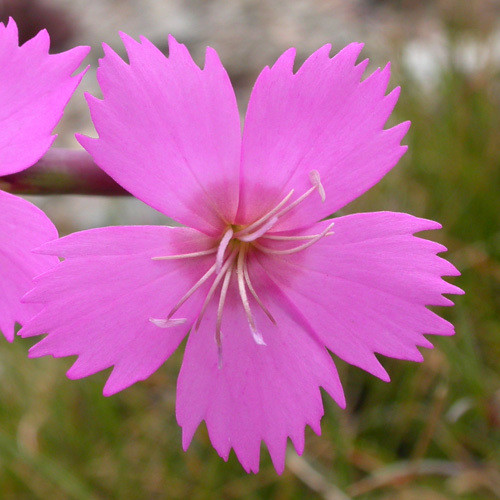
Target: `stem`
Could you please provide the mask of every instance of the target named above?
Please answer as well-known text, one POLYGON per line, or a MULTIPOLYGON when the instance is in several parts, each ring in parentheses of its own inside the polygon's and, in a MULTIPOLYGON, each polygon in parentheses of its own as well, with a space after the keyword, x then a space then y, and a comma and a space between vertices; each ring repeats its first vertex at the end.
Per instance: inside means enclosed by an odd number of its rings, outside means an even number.
POLYGON ((29 168, 20 172, 0 177, 0 189, 14 194, 31 195, 73 194, 116 196, 129 195, 126 191, 94 163, 93 159, 86 151, 82 150, 51 148, 36 164, 29 168))

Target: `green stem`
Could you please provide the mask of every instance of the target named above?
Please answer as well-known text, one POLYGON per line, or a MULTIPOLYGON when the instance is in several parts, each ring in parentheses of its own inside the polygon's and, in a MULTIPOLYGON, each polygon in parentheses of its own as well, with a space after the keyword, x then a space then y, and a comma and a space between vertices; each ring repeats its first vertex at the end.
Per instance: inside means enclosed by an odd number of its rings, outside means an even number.
POLYGON ((91 156, 85 150, 77 150, 57 148, 51 148, 36 164, 29 168, 20 172, 0 177, 0 189, 15 194, 30 195, 75 194, 117 196, 121 196, 129 194, 94 163, 91 156))

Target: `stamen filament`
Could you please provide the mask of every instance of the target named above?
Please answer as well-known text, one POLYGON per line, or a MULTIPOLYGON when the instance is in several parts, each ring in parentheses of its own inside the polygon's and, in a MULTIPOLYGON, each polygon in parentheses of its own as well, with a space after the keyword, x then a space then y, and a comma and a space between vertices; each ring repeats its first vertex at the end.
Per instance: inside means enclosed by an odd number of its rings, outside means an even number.
POLYGON ((279 204, 259 219, 245 228, 235 233, 234 237, 242 241, 251 241, 263 235, 275 222, 268 227, 266 223, 266 230, 262 227, 256 230, 270 219, 274 218, 278 219, 290 211, 307 198, 309 195, 317 189, 322 201, 324 202, 326 198, 325 191, 320 179, 320 173, 316 170, 312 170, 309 174, 310 181, 314 185, 288 206, 282 209, 282 208, 290 198, 295 190, 293 188, 279 204), (252 236, 252 239, 243 239, 250 234, 259 236, 252 236))
POLYGON ((268 254, 281 255, 286 255, 296 253, 301 251, 311 246, 326 235, 329 231, 334 225, 332 222, 323 232, 317 235, 306 243, 297 247, 282 250, 278 249, 271 248, 263 246, 256 242, 253 243, 255 247, 263 252, 268 254))
POLYGON ((272 323, 276 325, 276 320, 260 299, 251 281, 247 259, 250 246, 267 254, 278 255, 294 254, 306 249, 324 237, 332 234, 333 221, 321 233, 308 235, 292 235, 268 234, 269 230, 277 223, 280 218, 299 205, 316 190, 324 203, 325 192, 318 170, 312 170, 309 175, 312 186, 294 201, 287 205, 293 194, 294 188, 271 210, 250 225, 238 231, 228 225, 217 247, 190 253, 152 257, 151 260, 170 260, 194 258, 215 254, 215 262, 175 305, 165 319, 149 318, 150 322, 162 329, 186 324, 187 318, 172 318, 182 305, 215 274, 215 278, 209 288, 193 327, 195 331, 199 329, 205 313, 215 293, 222 282, 218 303, 215 330, 215 340, 218 352, 218 367, 222 369, 222 321, 224 309, 234 267, 236 271, 239 294, 254 341, 259 345, 266 345, 263 337, 257 328, 247 292, 247 287, 256 302, 272 323), (283 249, 268 247, 261 244, 259 238, 284 242, 306 241, 296 247, 283 249))
POLYGON ((319 171, 313 169, 309 174, 310 181, 314 185, 302 195, 289 205, 276 214, 276 217, 281 217, 287 213, 294 208, 312 194, 317 189, 323 203, 326 198, 326 194, 322 184, 321 184, 319 171))
POLYGON ((163 256, 159 256, 151 257, 151 260, 171 260, 189 258, 194 258, 206 255, 209 255, 214 253, 217 252, 217 248, 211 248, 213 249, 204 250, 197 252, 183 254, 163 256))
POLYGON ((259 229, 253 232, 239 237, 239 240, 245 242, 249 242, 254 240, 257 239, 263 235, 278 221, 278 217, 273 217, 268 221, 259 229))
MULTIPOLYGON (((308 240, 316 238, 318 234, 311 235, 291 236, 279 235, 267 234, 262 236, 262 238, 280 241, 289 241, 308 240)), ((333 235, 335 233, 333 232, 328 232, 325 236, 333 235)))
POLYGON ((230 241, 233 236, 233 230, 230 226, 221 240, 217 250, 216 263, 216 273, 219 274, 223 263, 223 258, 228 245, 230 241))
POLYGON ((237 232, 234 236, 239 239, 241 239, 241 236, 245 235, 257 228, 276 214, 287 201, 289 200, 295 190, 293 188, 278 205, 259 219, 242 230, 237 232))
POLYGON ((287 213, 294 208, 303 201, 312 193, 317 189, 317 186, 315 185, 308 190, 302 195, 289 205, 276 214, 277 218, 281 217, 287 213))
POLYGON ((224 264, 221 269, 221 272, 217 276, 211 286, 208 292, 201 309, 196 322, 195 327, 195 331, 197 331, 200 325, 205 312, 208 305, 214 293, 220 282, 224 276, 229 267, 233 264, 235 258, 238 251, 237 249, 234 249, 226 260, 224 264))
POLYGON ((175 313, 191 296, 195 291, 199 289, 212 274, 214 274, 216 267, 215 263, 192 287, 180 300, 173 308, 168 315, 166 319, 170 319, 175 313))
POLYGON ((277 325, 276 321, 268 309, 266 308, 257 294, 251 282, 248 270, 246 259, 245 259, 243 268, 245 280, 248 287, 254 298, 258 304, 274 325, 277 325))
POLYGON ((245 248, 243 245, 238 255, 237 268, 238 284, 240 296, 247 318, 254 340, 258 345, 266 345, 266 344, 260 332, 257 330, 248 299, 245 287, 244 270, 245 248))
POLYGON ((218 350, 218 368, 221 369, 223 360, 222 359, 222 335, 221 328, 223 313, 224 306, 228 289, 232 274, 232 265, 225 273, 220 295, 219 300, 217 315, 216 328, 215 338, 218 350))

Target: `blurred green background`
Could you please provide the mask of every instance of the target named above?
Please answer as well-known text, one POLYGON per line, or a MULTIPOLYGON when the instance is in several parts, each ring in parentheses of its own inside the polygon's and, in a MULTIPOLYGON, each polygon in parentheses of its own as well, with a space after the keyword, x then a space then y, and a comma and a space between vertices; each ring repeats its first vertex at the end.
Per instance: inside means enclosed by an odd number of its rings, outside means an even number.
MULTIPOLYGON (((341 212, 397 210, 440 221, 445 229, 428 235, 448 246, 447 256, 463 273, 452 281, 466 291, 453 308, 438 311, 457 326, 455 338, 433 338, 435 350, 424 350, 425 363, 420 364, 382 359, 393 380, 388 385, 338 360, 348 404, 343 412, 327 396, 320 438, 307 428, 305 454, 299 458, 291 451, 283 476, 277 476, 263 447, 261 473, 247 476, 232 453, 227 464, 212 450, 204 426, 198 431, 188 452, 184 454, 174 414, 176 376, 182 359, 178 352, 154 376, 109 399, 100 395, 107 373, 74 382, 64 377, 72 359, 26 359, 30 341, 0 342, 0 499, 182 499, 237 498, 316 499, 500 499, 500 73, 500 4, 496 1, 327 1, 313 0, 265 2, 256 0, 214 1, 41 1, 15 0, 0 3, 1 16, 13 15, 27 38, 47 25, 57 50, 82 42, 95 46, 91 69, 60 127, 59 145, 75 145, 72 133, 93 131, 81 94, 85 90, 96 91, 93 73, 103 40, 119 49, 117 30, 146 35, 163 48, 170 30, 201 60, 205 44, 214 46, 229 69, 244 111, 249 89, 262 66, 272 64, 282 50, 296 45, 300 61, 325 42, 333 42, 335 52, 351 40, 366 41, 364 55, 372 59, 371 69, 390 60, 393 64, 392 86, 401 85, 403 90, 392 121, 412 120, 412 126, 405 141, 411 148, 397 167, 376 187, 341 212)), ((133 201, 67 197, 35 200, 55 221, 62 233, 100 225, 162 222, 161 216, 133 201)))

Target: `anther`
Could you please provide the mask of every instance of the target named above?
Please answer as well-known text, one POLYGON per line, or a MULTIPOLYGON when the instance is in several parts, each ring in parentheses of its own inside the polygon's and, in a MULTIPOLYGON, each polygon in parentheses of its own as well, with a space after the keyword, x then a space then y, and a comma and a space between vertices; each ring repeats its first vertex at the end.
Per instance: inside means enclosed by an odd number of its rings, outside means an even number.
POLYGON ((186 323, 187 319, 188 318, 175 318, 165 319, 149 318, 149 321, 155 325, 156 326, 162 328, 168 328, 182 325, 182 324, 186 323))
POLYGON ((320 175, 318 171, 317 170, 313 170, 309 173, 309 177, 312 184, 316 187, 323 203, 326 199, 326 194, 323 186, 320 179, 320 175))

